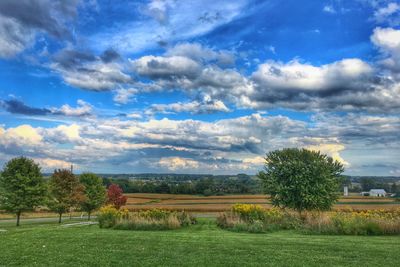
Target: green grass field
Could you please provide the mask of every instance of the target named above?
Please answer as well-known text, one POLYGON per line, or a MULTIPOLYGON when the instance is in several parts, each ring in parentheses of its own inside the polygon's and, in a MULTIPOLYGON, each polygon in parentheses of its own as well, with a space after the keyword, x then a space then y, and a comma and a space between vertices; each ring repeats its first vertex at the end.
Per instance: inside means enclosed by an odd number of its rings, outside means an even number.
POLYGON ((10 225, 0 224, 0 229, 6 229, 8 232, 0 232, 0 266, 362 266, 398 266, 400 259, 400 236, 365 237, 361 236, 337 236, 305 235, 288 231, 260 234, 236 233, 218 229, 212 219, 203 219, 196 225, 177 230, 165 231, 131 231, 100 229, 97 225, 87 226, 61 227, 53 223, 25 225, 18 229, 10 225))

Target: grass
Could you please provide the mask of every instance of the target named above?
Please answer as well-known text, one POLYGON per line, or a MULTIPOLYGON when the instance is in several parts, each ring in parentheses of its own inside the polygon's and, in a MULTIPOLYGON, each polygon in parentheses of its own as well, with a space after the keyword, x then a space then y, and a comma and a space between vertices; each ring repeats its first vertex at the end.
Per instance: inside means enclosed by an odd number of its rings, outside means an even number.
MULTIPOLYGON (((396 266, 400 260, 400 236, 373 237, 305 235, 287 231, 283 231, 266 234, 258 234, 236 233, 219 229, 211 219, 201 219, 199 224, 177 230, 167 231, 127 231, 99 229, 97 225, 65 228, 54 224, 38 225, 26 225, 18 229, 14 227, 8 227, 8 232, 0 233, 0 266, 158 266, 361 266, 396 266)), ((5 228, 0 224, 0 230, 5 228)))

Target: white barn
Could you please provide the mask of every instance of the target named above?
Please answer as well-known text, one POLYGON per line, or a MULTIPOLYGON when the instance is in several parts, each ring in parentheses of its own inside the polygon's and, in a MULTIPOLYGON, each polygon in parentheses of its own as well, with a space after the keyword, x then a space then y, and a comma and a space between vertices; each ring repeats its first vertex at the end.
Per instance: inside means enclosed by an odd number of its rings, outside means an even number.
POLYGON ((369 191, 369 195, 371 196, 378 197, 385 197, 387 193, 386 192, 384 189, 372 189, 369 191))

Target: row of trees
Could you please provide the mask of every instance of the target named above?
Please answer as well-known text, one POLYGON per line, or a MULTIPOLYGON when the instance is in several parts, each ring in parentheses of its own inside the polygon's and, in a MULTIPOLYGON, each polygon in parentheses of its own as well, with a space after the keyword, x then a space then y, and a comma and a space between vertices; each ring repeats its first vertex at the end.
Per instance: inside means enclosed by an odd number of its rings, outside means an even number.
POLYGON ((108 178, 103 178, 103 184, 108 185, 113 183, 119 185, 125 192, 132 193, 154 193, 177 194, 213 195, 236 194, 257 194, 262 193, 262 185, 260 179, 255 179, 246 175, 242 177, 202 177, 188 181, 175 180, 171 179, 155 180, 137 180, 117 178, 118 179, 108 178))
POLYGON ((32 210, 38 207, 45 206, 59 215, 59 221, 61 224, 62 215, 70 211, 74 208, 88 213, 88 219, 90 220, 91 213, 100 207, 106 202, 108 202, 119 208, 126 203, 126 198, 122 194, 122 190, 116 185, 111 185, 107 192, 101 178, 92 173, 86 173, 82 174, 78 177, 69 170, 63 169, 55 170, 48 182, 45 181, 41 172, 39 165, 32 160, 24 157, 19 157, 11 160, 6 164, 0 176, 0 208, 16 214, 17 222, 17 226, 19 226, 21 213, 32 210))

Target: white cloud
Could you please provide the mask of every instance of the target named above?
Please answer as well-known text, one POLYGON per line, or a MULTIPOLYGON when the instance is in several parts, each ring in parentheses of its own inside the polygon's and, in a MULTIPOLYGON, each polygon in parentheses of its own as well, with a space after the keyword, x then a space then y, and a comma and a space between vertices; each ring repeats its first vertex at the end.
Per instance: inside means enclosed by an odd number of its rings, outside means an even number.
POLYGON ((191 159, 176 157, 169 157, 167 158, 160 158, 159 163, 160 167, 165 168, 171 171, 182 170, 195 169, 199 168, 199 162, 196 161, 191 159))
MULTIPOLYGON (((52 171, 56 169, 70 169, 72 163, 67 161, 49 158, 34 158, 34 161, 40 165, 42 169, 42 171, 52 171)), ((74 163, 74 168, 75 168, 79 165, 75 164, 74 163)))
POLYGON ((379 62, 385 68, 391 71, 392 74, 400 80, 400 31, 393 28, 383 28, 377 27, 371 36, 371 40, 381 51, 385 57, 384 59, 379 62))
POLYGON ((335 160, 341 163, 346 166, 347 166, 351 165, 345 160, 341 157, 340 152, 341 150, 342 152, 345 148, 345 146, 341 144, 317 144, 319 145, 315 145, 307 146, 306 149, 307 149, 315 151, 319 151, 323 154, 325 154, 331 157, 335 160))
POLYGON ((54 128, 49 128, 42 130, 43 135, 45 135, 48 140, 54 143, 60 143, 58 144, 69 143, 78 143, 82 141, 82 139, 80 135, 80 126, 76 124, 73 124, 69 125, 60 125, 54 128))
MULTIPOLYGON (((43 159, 52 159, 80 165, 84 170, 109 168, 115 170, 155 171, 161 168, 176 171, 195 172, 236 173, 245 171, 253 174, 262 168, 264 162, 262 156, 270 151, 287 147, 303 147, 321 151, 346 164, 348 170, 353 171, 364 163, 374 162, 374 155, 380 155, 375 159, 376 163, 391 163, 394 167, 398 157, 395 152, 386 153, 389 146, 392 151, 398 151, 400 144, 398 133, 400 119, 394 116, 367 116, 360 114, 338 116, 320 113, 311 118, 311 123, 280 116, 270 116, 257 114, 210 122, 195 120, 173 120, 169 119, 151 120, 107 119, 89 117, 74 124, 64 124, 50 128, 37 128, 27 125, 4 129, 0 127, 0 142, 2 159, 22 155, 43 159)), ((58 161, 55 165, 62 165, 58 161)))
POLYGON ((180 102, 169 104, 154 104, 151 106, 150 113, 173 113, 188 112, 192 114, 203 114, 221 112, 228 112, 230 111, 222 101, 218 100, 212 100, 211 97, 206 95, 201 101, 196 101, 188 102, 184 103, 180 102))
POLYGON ((177 78, 177 79, 189 77, 195 77, 199 73, 201 69, 199 64, 193 60, 189 58, 180 56, 162 57, 156 56, 145 56, 138 59, 131 61, 133 67, 136 72, 141 75, 156 79, 162 78, 166 79, 170 79, 177 78))
POLYGON ((134 96, 138 91, 138 90, 134 88, 130 88, 126 89, 122 88, 120 89, 118 89, 115 91, 116 93, 113 98, 114 101, 119 104, 126 104, 132 101, 134 96))
POLYGON ((64 105, 59 108, 53 108, 51 109, 52 113, 57 114, 61 114, 67 116, 84 116, 91 115, 92 113, 92 105, 84 101, 79 99, 77 102, 78 106, 75 108, 72 107, 67 104, 64 105))
POLYGON ((323 7, 323 11, 328 13, 335 14, 336 12, 336 11, 332 5, 327 5, 323 7))
POLYGON ((56 63, 51 64, 51 68, 60 73, 66 83, 79 88, 84 89, 96 91, 107 91, 115 89, 118 86, 122 84, 126 84, 131 82, 131 77, 122 71, 122 66, 116 63, 91 62, 85 64, 82 66, 75 66, 75 68, 66 68, 60 64, 56 63))
POLYGON ((372 67, 367 63, 359 59, 354 58, 352 59, 346 59, 329 64, 319 66, 315 66, 295 60, 286 63, 271 61, 260 65, 257 71, 253 74, 253 78, 270 90, 300 90, 313 91, 335 89, 343 85, 349 86, 351 84, 358 83, 360 79, 371 76, 373 71, 372 67))
POLYGON ((25 124, 14 128, 10 128, 6 130, 2 128, 0 128, 0 142, 4 145, 9 146, 14 144, 18 144, 18 146, 26 145, 29 146, 34 146, 40 144, 43 138, 40 134, 38 130, 29 125, 25 124))
POLYGON ((382 6, 377 6, 373 16, 375 22, 380 23, 387 23, 390 25, 394 26, 399 24, 400 22, 399 15, 400 17, 400 6, 398 3, 394 2, 390 2, 386 4, 388 5, 382 6))

